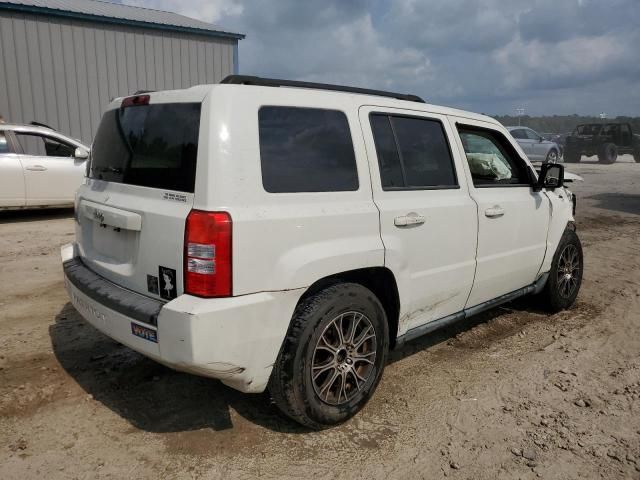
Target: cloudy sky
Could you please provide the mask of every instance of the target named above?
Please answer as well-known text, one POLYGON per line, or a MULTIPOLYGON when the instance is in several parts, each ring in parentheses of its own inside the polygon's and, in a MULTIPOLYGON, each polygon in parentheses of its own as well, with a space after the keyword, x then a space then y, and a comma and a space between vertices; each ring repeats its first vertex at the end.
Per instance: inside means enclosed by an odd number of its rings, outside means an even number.
POLYGON ((248 37, 240 43, 240 73, 337 83, 415 93, 431 102, 492 114, 513 114, 518 107, 525 108, 527 114, 579 114, 640 115, 640 0, 325 0, 312 2, 298 0, 120 0, 124 3, 172 11, 217 24, 222 28, 245 33, 248 37))

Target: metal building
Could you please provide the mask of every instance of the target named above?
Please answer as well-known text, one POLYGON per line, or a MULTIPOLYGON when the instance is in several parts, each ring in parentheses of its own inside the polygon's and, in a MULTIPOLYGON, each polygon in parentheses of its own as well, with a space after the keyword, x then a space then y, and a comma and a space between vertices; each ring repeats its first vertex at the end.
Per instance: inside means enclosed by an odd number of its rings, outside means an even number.
POLYGON ((244 35, 223 30, 211 24, 172 13, 93 0, 0 0, 0 114, 11 123, 41 122, 89 144, 96 131, 103 109, 112 98, 127 95, 139 90, 186 88, 193 85, 218 82, 227 75, 238 72, 238 42, 244 35))

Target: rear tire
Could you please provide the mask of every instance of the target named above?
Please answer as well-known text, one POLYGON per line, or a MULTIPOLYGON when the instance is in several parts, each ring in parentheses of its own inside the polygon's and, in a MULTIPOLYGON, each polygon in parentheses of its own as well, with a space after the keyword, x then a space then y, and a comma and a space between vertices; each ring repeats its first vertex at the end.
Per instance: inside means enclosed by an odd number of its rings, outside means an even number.
POLYGON ((602 145, 598 153, 598 158, 600 163, 607 164, 612 164, 616 162, 617 156, 617 148, 615 144, 611 143, 607 143, 602 145))
POLYGON ((574 303, 580 289, 583 272, 583 253, 580 240, 574 230, 566 229, 563 235, 555 253, 547 282, 539 297, 543 307, 549 311, 555 313, 570 307, 574 303))
POLYGON ((633 157, 636 163, 640 163, 640 150, 636 150, 633 155, 633 157))
POLYGON ((381 378, 387 359, 389 344, 388 324, 385 312, 379 300, 371 291, 359 284, 339 283, 328 287, 302 300, 295 310, 290 327, 274 366, 269 385, 269 389, 276 404, 290 418, 310 429, 321 429, 346 421, 362 409, 374 392, 381 378))

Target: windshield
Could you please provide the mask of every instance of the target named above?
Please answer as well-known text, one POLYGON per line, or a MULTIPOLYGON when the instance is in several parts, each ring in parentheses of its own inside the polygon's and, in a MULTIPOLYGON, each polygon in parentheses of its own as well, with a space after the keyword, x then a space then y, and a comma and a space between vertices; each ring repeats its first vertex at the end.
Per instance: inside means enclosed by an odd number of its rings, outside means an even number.
POLYGON ((200 103, 175 103, 125 107, 108 111, 104 114, 92 146, 89 177, 106 181, 188 192, 194 192, 196 162, 200 117, 200 103))

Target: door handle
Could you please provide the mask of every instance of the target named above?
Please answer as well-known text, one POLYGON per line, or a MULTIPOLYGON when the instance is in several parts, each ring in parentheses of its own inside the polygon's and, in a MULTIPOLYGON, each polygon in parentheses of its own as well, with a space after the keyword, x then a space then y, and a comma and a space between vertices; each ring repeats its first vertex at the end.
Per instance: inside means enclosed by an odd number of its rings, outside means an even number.
POLYGON ((33 171, 45 171, 48 169, 44 166, 40 165, 34 165, 32 166, 28 166, 27 165, 26 170, 33 171))
POLYGON ((485 210, 485 216, 490 218, 494 218, 504 216, 505 212, 503 208, 499 206, 495 206, 485 210))
POLYGON ((414 213, 409 214, 404 216, 399 216, 394 218, 394 225, 397 227, 415 226, 424 224, 426 220, 424 216, 418 215, 414 213))

